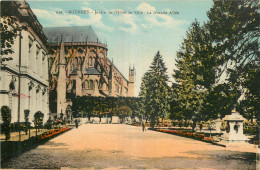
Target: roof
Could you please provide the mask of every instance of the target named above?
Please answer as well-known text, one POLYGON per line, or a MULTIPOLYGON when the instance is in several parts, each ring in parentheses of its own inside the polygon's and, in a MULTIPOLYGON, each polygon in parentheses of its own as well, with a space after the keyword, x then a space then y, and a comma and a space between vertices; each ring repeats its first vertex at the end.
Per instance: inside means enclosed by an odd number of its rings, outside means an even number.
POLYGON ((61 41, 61 37, 62 37, 62 41, 66 43, 67 42, 87 42, 85 41, 92 42, 97 42, 99 41, 97 36, 91 26, 73 26, 71 27, 47 27, 43 28, 43 32, 44 32, 47 38, 49 43, 58 43, 61 41))
MULTIPOLYGON (((42 28, 43 28, 39 21, 27 2, 25 1, 5 1, 1 2, 2 7, 8 9, 8 15, 17 17, 18 21, 14 21, 17 23, 19 21, 20 23, 24 23, 28 24, 27 26, 31 28, 33 31, 39 38, 38 42, 42 45, 43 45, 44 50, 47 51, 47 50, 46 46, 48 45, 47 38, 44 34, 42 28)), ((21 28, 23 28, 22 26, 21 28)))
POLYGON ((107 59, 110 63, 119 73, 126 81, 128 84, 128 81, 124 76, 118 69, 114 64, 115 63, 111 62, 109 58, 107 56, 107 59))
POLYGON ((85 72, 84 74, 91 75, 100 75, 100 73, 97 69, 93 68, 87 68, 86 67, 85 72))

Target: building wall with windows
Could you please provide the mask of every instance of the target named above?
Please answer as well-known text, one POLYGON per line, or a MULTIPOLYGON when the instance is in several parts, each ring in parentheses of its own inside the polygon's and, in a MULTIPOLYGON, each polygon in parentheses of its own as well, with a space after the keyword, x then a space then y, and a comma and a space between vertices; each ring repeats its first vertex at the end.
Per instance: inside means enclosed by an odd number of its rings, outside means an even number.
POLYGON ((33 123, 34 115, 38 110, 44 113, 44 122, 46 122, 49 117, 48 90, 49 92, 48 83, 48 68, 47 47, 46 49, 47 41, 42 29, 42 27, 33 13, 28 4, 24 1, 7 1, 9 6, 17 20, 14 24, 20 27, 24 26, 28 29, 21 29, 16 37, 14 37, 14 44, 11 45, 14 53, 2 56, 4 58, 10 57, 14 60, 6 61, 1 61, 0 80, 0 107, 7 105, 11 110, 12 117, 11 122, 19 122, 17 121, 25 122, 24 113, 25 110, 29 110, 29 121, 33 123), (20 115, 18 105, 19 93, 18 89, 19 83, 19 75, 20 77, 20 115), (19 57, 21 60, 21 66, 19 63, 19 57), (20 66, 20 72, 18 71, 20 66))
MULTIPOLYGON (((129 87, 129 82, 110 60, 107 56, 108 50, 106 44, 101 43, 91 26, 77 26, 73 27, 54 27, 44 28, 44 32, 48 39, 48 41, 51 47, 49 58, 50 82, 50 93, 55 94, 50 98, 51 112, 54 113, 58 113, 55 118, 60 118, 60 113, 67 113, 67 109, 71 107, 69 103, 71 98, 78 96, 134 96, 134 90, 132 90, 133 86, 129 87)), ((135 75, 132 74, 128 77, 133 80, 135 79, 130 77, 135 75)), ((131 81, 130 85, 134 85, 134 81, 131 81)), ((65 118, 71 116, 65 114, 65 118)), ((131 69, 133 73, 135 69, 131 69)))

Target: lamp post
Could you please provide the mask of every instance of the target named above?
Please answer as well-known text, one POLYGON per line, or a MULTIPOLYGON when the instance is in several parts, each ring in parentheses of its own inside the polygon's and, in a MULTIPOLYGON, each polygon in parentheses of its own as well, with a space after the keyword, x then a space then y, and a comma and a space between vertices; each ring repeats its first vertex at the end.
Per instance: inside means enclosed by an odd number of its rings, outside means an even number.
POLYGON ((20 105, 21 95, 20 97, 21 91, 21 75, 20 77, 21 71, 21 30, 19 30, 19 63, 18 68, 19 66, 18 73, 18 122, 19 138, 19 143, 21 140, 21 136, 20 121, 20 105))

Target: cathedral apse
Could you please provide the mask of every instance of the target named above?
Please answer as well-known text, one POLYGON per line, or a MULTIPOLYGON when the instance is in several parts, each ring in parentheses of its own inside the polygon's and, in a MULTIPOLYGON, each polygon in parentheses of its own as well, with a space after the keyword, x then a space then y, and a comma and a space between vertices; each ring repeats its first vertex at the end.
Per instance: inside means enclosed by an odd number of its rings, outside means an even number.
POLYGON ((75 27, 47 27, 43 30, 48 39, 50 45, 49 64, 50 97, 50 107, 51 113, 57 113, 55 118, 63 116, 63 114, 68 120, 71 116, 68 109, 71 109, 71 99, 77 96, 103 96, 101 97, 111 96, 118 97, 116 96, 134 97, 134 84, 135 68, 129 68, 129 80, 125 78, 123 74, 117 69, 113 63, 107 56, 108 49, 107 44, 100 42, 97 36, 91 26, 77 26, 75 27))

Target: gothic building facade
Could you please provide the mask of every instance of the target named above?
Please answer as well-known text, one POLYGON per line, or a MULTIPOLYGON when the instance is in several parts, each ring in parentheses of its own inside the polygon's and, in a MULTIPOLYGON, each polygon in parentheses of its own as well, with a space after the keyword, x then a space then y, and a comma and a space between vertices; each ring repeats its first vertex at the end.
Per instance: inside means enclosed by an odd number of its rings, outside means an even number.
MULTIPOLYGON (((25 114, 29 113, 28 118, 30 123, 34 121, 34 115, 37 111, 41 111, 44 115, 44 122, 46 122, 49 117, 49 107, 48 103, 49 95, 48 69, 47 46, 47 40, 42 30, 42 25, 38 22, 37 18, 32 11, 29 5, 24 1, 6 1, 4 5, 10 10, 11 16, 16 18, 16 21, 9 28, 10 30, 16 27, 22 28, 17 33, 18 35, 14 37, 14 42, 11 47, 12 47, 13 53, 1 56, 0 83, 0 107, 7 106, 10 108, 12 117, 10 122, 25 122, 25 114), (8 61, 4 60, 6 58, 13 59, 8 61)), ((0 18, 2 23, 4 18, 0 18)))
POLYGON ((54 27, 44 28, 44 32, 48 39, 48 41, 51 47, 49 58, 49 64, 50 98, 51 112, 56 114, 53 119, 60 117, 70 119, 71 117, 71 98, 78 96, 104 96, 102 97, 111 96, 127 96, 134 97, 134 84, 135 68, 129 68, 129 82, 124 76, 115 66, 111 60, 107 56, 108 49, 106 44, 100 42, 97 36, 91 26, 79 26, 75 27, 54 27))

